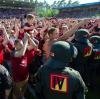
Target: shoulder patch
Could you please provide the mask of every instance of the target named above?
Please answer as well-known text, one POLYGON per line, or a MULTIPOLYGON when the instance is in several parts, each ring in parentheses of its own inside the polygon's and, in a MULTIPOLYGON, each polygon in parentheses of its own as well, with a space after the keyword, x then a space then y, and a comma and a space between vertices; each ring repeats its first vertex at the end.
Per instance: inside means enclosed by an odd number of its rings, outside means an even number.
POLYGON ((89 47, 84 48, 83 53, 84 53, 84 57, 87 57, 91 55, 92 51, 92 47, 88 46, 89 47))
POLYGON ((68 77, 60 74, 51 74, 50 77, 50 89, 53 91, 57 91, 63 93, 68 93, 68 77))
POLYGON ((94 59, 96 60, 100 60, 100 51, 94 51, 94 59))

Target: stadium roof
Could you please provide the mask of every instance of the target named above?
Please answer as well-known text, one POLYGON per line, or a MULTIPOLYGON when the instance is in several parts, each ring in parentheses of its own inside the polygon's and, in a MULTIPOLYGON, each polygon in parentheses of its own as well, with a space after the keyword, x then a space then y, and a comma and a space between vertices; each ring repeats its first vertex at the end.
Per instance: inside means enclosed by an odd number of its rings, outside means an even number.
POLYGON ((89 3, 76 5, 72 6, 74 5, 65 6, 55 7, 52 9, 59 9, 60 11, 60 9, 73 8, 85 7, 89 6, 100 5, 100 2, 92 2, 94 3, 89 3))

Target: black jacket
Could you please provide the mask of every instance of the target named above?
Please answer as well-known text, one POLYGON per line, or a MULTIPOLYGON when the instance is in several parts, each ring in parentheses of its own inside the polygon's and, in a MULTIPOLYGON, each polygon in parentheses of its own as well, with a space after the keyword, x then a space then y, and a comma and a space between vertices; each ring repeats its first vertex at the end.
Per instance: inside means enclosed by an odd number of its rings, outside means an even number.
POLYGON ((0 65, 0 99, 5 99, 5 90, 9 90, 11 87, 12 83, 11 78, 6 68, 5 67, 0 65))
POLYGON ((87 88, 84 83, 79 73, 79 72, 76 71, 71 68, 67 67, 63 65, 63 66, 60 65, 55 62, 51 61, 51 62, 55 63, 52 65, 49 63, 44 66, 41 68, 40 69, 37 74, 36 79, 37 80, 35 88, 36 98, 39 99, 85 99, 85 92, 87 92, 87 88), (53 65, 55 64, 56 66, 53 65))

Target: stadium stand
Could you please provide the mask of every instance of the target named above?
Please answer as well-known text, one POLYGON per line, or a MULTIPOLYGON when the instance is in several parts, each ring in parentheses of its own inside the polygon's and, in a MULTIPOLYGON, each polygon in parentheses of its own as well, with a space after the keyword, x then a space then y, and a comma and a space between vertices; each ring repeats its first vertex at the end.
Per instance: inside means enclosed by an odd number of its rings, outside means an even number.
POLYGON ((28 13, 32 11, 33 8, 34 10, 35 5, 34 7, 34 3, 20 1, 10 0, 0 0, 0 18, 4 18, 2 19, 6 18, 4 19, 8 18, 6 19, 11 18, 18 17, 16 18, 23 17, 28 13))
POLYGON ((100 14, 100 2, 95 2, 93 3, 81 4, 77 6, 63 6, 58 8, 54 8, 54 9, 58 9, 59 11, 59 15, 56 17, 66 18, 64 17, 73 18, 91 18, 96 16, 100 14))

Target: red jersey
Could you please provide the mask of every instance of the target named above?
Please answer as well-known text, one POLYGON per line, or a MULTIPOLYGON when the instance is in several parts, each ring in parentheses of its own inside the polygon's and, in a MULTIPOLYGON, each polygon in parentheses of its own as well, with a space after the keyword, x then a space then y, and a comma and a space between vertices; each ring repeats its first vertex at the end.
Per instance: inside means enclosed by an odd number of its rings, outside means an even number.
POLYGON ((21 41, 24 37, 24 33, 26 32, 21 33, 19 32, 18 40, 19 39, 21 39, 21 41))
POLYGON ((31 64, 32 61, 35 55, 35 53, 34 49, 33 49, 29 51, 28 50, 26 54, 27 58, 27 63, 28 65, 31 64))
POLYGON ((26 54, 25 56, 19 57, 13 57, 12 60, 12 67, 13 79, 16 83, 17 82, 25 80, 28 76, 29 73, 28 72, 27 59, 26 54))

